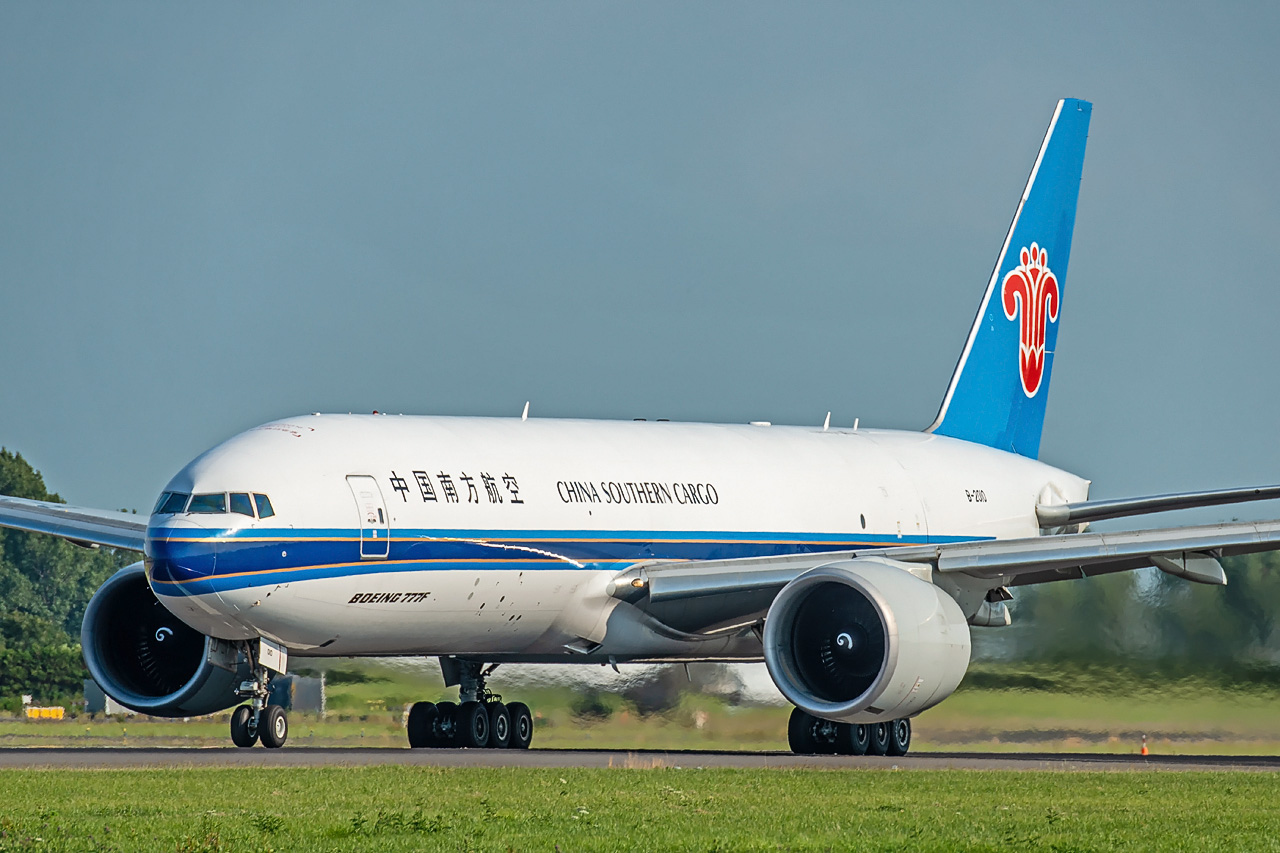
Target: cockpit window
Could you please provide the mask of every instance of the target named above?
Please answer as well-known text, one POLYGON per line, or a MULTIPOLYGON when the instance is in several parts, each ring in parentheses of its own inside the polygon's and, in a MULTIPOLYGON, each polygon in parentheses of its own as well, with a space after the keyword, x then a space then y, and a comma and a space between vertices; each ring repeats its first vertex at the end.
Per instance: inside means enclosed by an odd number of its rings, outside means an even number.
POLYGON ((254 513, 253 506, 247 493, 230 493, 230 512, 253 517, 254 513))
POLYGON ((193 496, 187 511, 191 513, 226 513, 226 493, 213 493, 211 494, 197 494, 193 496))
POLYGON ((190 495, 185 493, 171 493, 167 492, 162 495, 154 513, 163 514, 171 514, 183 512, 190 495))
POLYGON ((254 493, 253 498, 257 508, 259 518, 263 519, 271 517, 275 514, 270 501, 266 495, 254 493))

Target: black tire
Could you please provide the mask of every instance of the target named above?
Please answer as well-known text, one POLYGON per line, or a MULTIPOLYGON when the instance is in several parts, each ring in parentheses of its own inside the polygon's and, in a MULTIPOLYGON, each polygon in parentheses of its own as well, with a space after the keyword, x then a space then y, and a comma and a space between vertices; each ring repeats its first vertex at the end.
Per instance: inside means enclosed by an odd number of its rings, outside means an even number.
POLYGON ((529 749, 533 736, 533 718, 529 708, 525 703, 516 702, 506 706, 511 722, 511 730, 509 748, 514 749, 529 749))
POLYGON ((874 723, 867 726, 869 735, 866 755, 885 756, 888 752, 890 737, 890 723, 874 723))
POLYGON ((485 704, 489 720, 489 748, 504 749, 509 747, 512 733, 511 718, 507 706, 500 702, 493 702, 485 704))
POLYGON ((835 754, 839 752, 841 735, 841 729, 844 724, 819 718, 812 717, 811 729, 816 752, 820 754, 835 754))
POLYGON ((455 747, 459 745, 457 737, 458 727, 458 705, 450 701, 445 701, 436 704, 437 714, 433 727, 434 737, 434 742, 437 747, 455 747))
POLYGON ((886 754, 890 756, 905 756, 910 748, 911 736, 911 725, 908 719, 902 718, 889 723, 889 741, 886 754))
POLYGON ((230 732, 232 741, 235 746, 242 748, 251 748, 258 742, 258 728, 257 721, 251 707, 246 705, 240 705, 233 710, 230 722, 230 732))
POLYGON ((798 708, 794 708, 791 714, 788 725, 788 743, 793 753, 800 754, 815 754, 819 752, 818 744, 814 736, 815 718, 798 708))
POLYGON ((838 754, 857 756, 866 755, 869 744, 869 726, 862 724, 842 724, 838 737, 836 748, 838 754))
POLYGON ((260 712, 258 728, 261 742, 266 748, 279 748, 285 744, 288 734, 288 725, 286 711, 280 705, 268 705, 260 712))
POLYGON ((438 712, 436 706, 430 702, 416 702, 411 706, 406 726, 409 744, 410 748, 424 748, 436 746, 435 725, 438 712))
POLYGON ((479 702, 470 701, 462 703, 457 712, 458 734, 457 744, 463 747, 481 749, 488 746, 490 734, 489 718, 485 705, 479 702))

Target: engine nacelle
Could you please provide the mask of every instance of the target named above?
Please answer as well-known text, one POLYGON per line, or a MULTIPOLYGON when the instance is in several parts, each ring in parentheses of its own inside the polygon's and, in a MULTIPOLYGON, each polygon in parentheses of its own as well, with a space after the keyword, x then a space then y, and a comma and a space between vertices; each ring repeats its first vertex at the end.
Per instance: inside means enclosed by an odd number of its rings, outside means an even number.
POLYGON ((965 616, 955 601, 944 591, 908 572, 907 565, 880 558, 862 558, 816 567, 793 580, 776 597, 768 613, 763 636, 765 661, 772 679, 784 695, 800 709, 821 718, 852 723, 884 722, 913 715, 942 701, 954 691, 966 672, 970 655, 970 634, 965 616))
POLYGON ((135 711, 157 716, 196 716, 215 712, 239 703, 234 689, 251 675, 247 662, 240 662, 236 649, 229 643, 206 636, 192 629, 164 607, 151 590, 141 561, 122 569, 108 579, 89 601, 82 624, 81 638, 84 659, 90 674, 107 695, 135 711))

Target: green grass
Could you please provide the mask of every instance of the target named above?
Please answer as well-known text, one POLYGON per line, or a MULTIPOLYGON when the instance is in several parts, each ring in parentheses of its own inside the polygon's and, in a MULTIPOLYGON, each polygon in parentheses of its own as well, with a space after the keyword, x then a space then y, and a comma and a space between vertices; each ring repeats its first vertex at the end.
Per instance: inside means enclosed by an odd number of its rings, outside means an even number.
MULTIPOLYGON (((535 704, 535 748, 784 750, 788 710, 774 707, 731 708, 704 697, 690 697, 671 713, 642 717, 624 708, 605 720, 577 720, 563 702, 535 704)), ((207 747, 228 745, 229 714, 221 714, 189 721, 138 718, 52 721, 30 721, 14 718, 0 719, 0 747, 66 746, 71 747, 207 747)), ((289 744, 340 747, 407 747, 402 712, 376 711, 362 714, 333 713, 322 720, 313 714, 291 714, 289 744)))
MULTIPOLYGON (((914 751, 1028 751, 1137 753, 1144 732, 1154 753, 1280 754, 1280 687, 1252 682, 1225 688, 1204 680, 1162 681, 1110 671, 1057 671, 1043 667, 1028 670, 1043 689, 1014 689, 998 685, 1024 683, 1030 676, 1021 671, 987 665, 975 668, 984 687, 967 686, 914 720, 914 751)), ((574 714, 574 706, 584 706, 582 689, 505 684, 495 676, 492 686, 508 699, 527 702, 535 712, 535 748, 785 750, 788 707, 729 704, 714 696, 686 692, 677 706, 661 714, 642 715, 620 696, 602 692, 595 698, 610 714, 603 720, 574 714)), ((404 747, 403 707, 414 700, 456 699, 456 690, 444 689, 435 673, 351 660, 329 682, 328 715, 291 713, 291 745, 404 747)), ((45 746, 226 746, 228 714, 186 721, 138 718, 32 721, 0 716, 0 747, 45 746)))
POLYGON ((915 720, 916 749, 1024 750, 1134 752, 1140 747, 1142 734, 1147 734, 1152 749, 1165 753, 1280 754, 1280 694, 1271 689, 1219 690, 1198 687, 1193 689, 1138 690, 1125 694, 1093 694, 1008 690, 962 690, 915 720))
MULTIPOLYGON (((1085 695, 1044 691, 964 690, 914 720, 914 751, 1029 751, 1137 753, 1144 732, 1154 753, 1280 754, 1280 696, 1271 691, 1202 691, 1158 693, 1138 691, 1128 695, 1085 695)), ((713 697, 688 694, 668 713, 642 716, 621 702, 606 720, 574 717, 570 696, 561 691, 537 690, 515 693, 536 711, 535 748, 783 750, 789 708, 766 706, 731 706, 713 697)), ((91 720, 85 717, 59 722, 0 718, 0 747, 47 746, 226 746, 228 714, 187 721, 137 718, 91 720)), ((322 719, 313 714, 291 714, 290 745, 405 747, 402 709, 388 710, 376 703, 374 708, 352 706, 335 710, 322 719)), ((428 698, 445 698, 444 690, 426 693, 428 698)))
MULTIPOLYGON (((1137 753, 1144 732, 1154 753, 1280 754, 1280 697, 1273 693, 1207 692, 1089 696, 1042 691, 970 690, 959 693, 914 720, 914 751, 1032 751, 1137 753)), ((529 700, 537 715, 534 746, 538 748, 784 750, 788 708, 765 706, 730 706, 712 697, 686 694, 679 706, 664 714, 642 716, 622 704, 605 720, 574 717, 567 697, 549 690, 516 694, 529 700)), ((227 746, 228 714, 186 721, 138 718, 101 719, 78 718, 59 722, 0 718, 0 747, 51 746, 133 747, 227 746)), ((404 747, 403 710, 351 709, 334 711, 322 719, 313 714, 291 714, 290 745, 404 747)))
POLYGON ((998 850, 1002 849, 1277 850, 1280 812, 1276 777, 1269 774, 718 770, 672 769, 556 770, 377 767, 317 769, 204 769, 113 771, 0 771, 0 850, 245 851, 554 850, 998 850))

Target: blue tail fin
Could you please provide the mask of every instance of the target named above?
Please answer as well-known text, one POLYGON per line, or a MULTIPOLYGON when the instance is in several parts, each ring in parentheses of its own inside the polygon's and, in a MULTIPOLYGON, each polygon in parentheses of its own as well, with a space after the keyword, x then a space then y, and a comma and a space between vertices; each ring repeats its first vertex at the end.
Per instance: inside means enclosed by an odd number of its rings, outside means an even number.
POLYGON ((1038 455, 1065 284, 1091 109, 1091 103, 1067 98, 1058 104, 1017 209, 973 325, 934 424, 927 431, 978 443, 1033 458, 1038 455))

